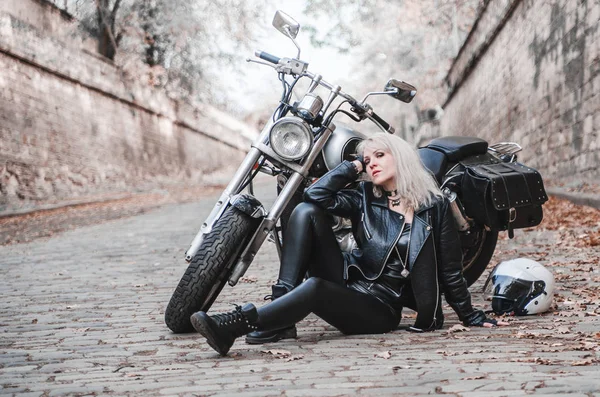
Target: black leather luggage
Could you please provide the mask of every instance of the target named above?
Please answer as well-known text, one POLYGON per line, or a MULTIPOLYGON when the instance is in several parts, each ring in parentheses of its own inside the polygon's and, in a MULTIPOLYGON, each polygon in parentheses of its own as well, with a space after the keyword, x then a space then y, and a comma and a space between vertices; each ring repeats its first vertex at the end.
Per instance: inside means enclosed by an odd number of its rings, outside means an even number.
POLYGON ((543 219, 542 204, 548 200, 539 171, 517 162, 509 163, 481 164, 467 166, 462 180, 462 199, 467 215, 493 229, 500 230, 508 230, 510 239, 512 238, 514 229, 530 227, 538 225, 543 219))

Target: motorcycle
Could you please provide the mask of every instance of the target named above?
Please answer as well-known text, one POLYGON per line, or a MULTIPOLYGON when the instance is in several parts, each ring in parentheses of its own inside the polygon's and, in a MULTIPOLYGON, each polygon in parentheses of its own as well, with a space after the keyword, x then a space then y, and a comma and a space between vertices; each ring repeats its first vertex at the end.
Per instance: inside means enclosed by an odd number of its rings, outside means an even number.
MULTIPOLYGON (((189 264, 170 300, 165 312, 165 324, 175 333, 193 331, 189 318, 196 311, 208 311, 226 283, 234 286, 246 272, 266 238, 274 242, 280 255, 286 223, 292 210, 301 199, 301 193, 308 184, 345 160, 353 160, 356 147, 365 135, 334 120, 340 113, 358 122, 369 119, 385 132, 394 133, 393 127, 376 113, 366 100, 373 95, 386 95, 409 104, 418 92, 414 86, 396 79, 390 79, 382 91, 367 93, 361 101, 343 91, 339 85, 325 81, 321 74, 308 72, 308 63, 300 59, 301 50, 295 39, 301 26, 287 14, 277 10, 272 25, 292 41, 298 50, 296 58, 279 57, 260 51, 255 52, 256 58, 247 61, 271 67, 276 71, 283 87, 280 103, 256 140, 185 253, 185 259, 189 264), (259 171, 277 178, 278 196, 269 211, 252 195, 252 182, 259 171), (301 79, 307 80, 309 86, 297 102, 292 102, 292 95, 301 79), (247 187, 251 193, 243 193, 247 187)), ((443 137, 418 150, 423 163, 433 174, 451 203, 453 214, 458 226, 463 253, 464 275, 469 285, 475 282, 486 268, 494 252, 499 231, 508 229, 512 234, 511 223, 518 227, 539 223, 539 199, 533 215, 529 214, 525 221, 517 222, 516 208, 521 204, 509 199, 510 208, 497 208, 490 204, 482 208, 481 201, 488 201, 488 187, 485 183, 485 172, 478 167, 493 167, 504 164, 516 165, 516 153, 522 148, 514 143, 503 143, 488 147, 487 142, 479 138, 461 137, 443 137), (468 191, 463 188, 465 182, 471 186, 468 191), (497 218, 489 220, 490 213, 497 218), (507 213, 500 217, 496 212, 507 213)), ((333 227, 342 250, 352 250, 355 245, 348 220, 336 218, 333 227)))

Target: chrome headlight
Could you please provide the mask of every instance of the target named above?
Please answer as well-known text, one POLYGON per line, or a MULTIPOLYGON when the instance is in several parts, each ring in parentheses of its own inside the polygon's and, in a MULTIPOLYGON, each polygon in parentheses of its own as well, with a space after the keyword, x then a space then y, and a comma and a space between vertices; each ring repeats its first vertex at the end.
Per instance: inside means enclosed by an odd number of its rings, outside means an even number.
POLYGON ((300 159, 308 154, 313 144, 313 135, 309 126, 303 121, 294 117, 284 117, 276 122, 271 129, 270 134, 270 144, 275 153, 284 159, 292 161, 300 159))

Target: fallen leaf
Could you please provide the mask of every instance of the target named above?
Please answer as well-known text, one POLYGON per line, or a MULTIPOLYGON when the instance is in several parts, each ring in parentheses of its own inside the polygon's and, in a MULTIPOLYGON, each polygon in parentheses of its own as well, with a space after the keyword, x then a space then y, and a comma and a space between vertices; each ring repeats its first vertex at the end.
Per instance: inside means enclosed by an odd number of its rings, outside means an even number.
POLYGON ((448 333, 465 332, 471 331, 470 330, 470 328, 464 326, 459 324, 454 324, 448 331, 448 333))
POLYGON ((598 361, 598 360, 592 358, 588 358, 588 359, 580 361, 576 361, 571 363, 572 366, 587 366, 592 364, 598 361))
POLYGON ((461 379, 464 380, 473 380, 484 379, 487 377, 484 375, 479 375, 481 376, 466 377, 461 379))
POLYGON ((303 359, 304 357, 304 355, 295 355, 290 357, 285 360, 287 362, 303 359))
POLYGON ((276 357, 277 358, 286 358, 291 356, 291 352, 284 350, 279 350, 274 349, 270 350, 264 350, 260 352, 267 354, 270 354, 276 357))
POLYGON ((392 355, 390 351, 383 351, 385 352, 381 352, 374 355, 376 358, 380 358, 389 359, 392 355))
POLYGON ((409 369, 413 367, 409 365, 402 365, 400 366, 396 366, 392 367, 392 370, 395 375, 399 370, 409 369))

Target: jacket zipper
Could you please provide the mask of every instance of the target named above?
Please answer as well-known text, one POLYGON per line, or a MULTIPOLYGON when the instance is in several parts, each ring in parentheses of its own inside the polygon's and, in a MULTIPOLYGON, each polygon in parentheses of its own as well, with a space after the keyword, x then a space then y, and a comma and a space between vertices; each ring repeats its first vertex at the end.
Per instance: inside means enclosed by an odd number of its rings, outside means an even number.
MULTIPOLYGON (((436 316, 437 312, 440 302, 440 289, 438 271, 437 251, 437 247, 435 243, 435 239, 433 229, 431 233, 432 238, 434 255, 436 274, 436 304, 433 316, 432 327, 437 325, 436 323, 437 319, 436 316)), ((429 223, 431 224, 431 219, 429 219, 429 223)))
MULTIPOLYGON (((376 276, 372 278, 367 277, 360 268, 360 267, 353 264, 348 266, 348 270, 351 267, 356 267, 362 273, 366 280, 373 281, 380 277, 384 270, 388 259, 392 252, 394 247, 397 243, 401 236, 404 228, 404 224, 406 221, 405 219, 404 222, 400 231, 393 244, 390 248, 384 261, 380 271, 377 276, 376 276)), ((372 282, 371 287, 373 284, 372 282)), ((364 217, 364 212, 363 215, 364 217)))
POLYGON ((361 222, 362 222, 365 233, 368 239, 370 240, 372 237, 367 226, 367 225, 365 221, 365 214, 363 211, 361 218, 361 222))
MULTIPOLYGON (((385 267, 385 265, 387 262, 393 250, 401 236, 403 232, 406 223, 406 219, 404 216, 404 221, 399 233, 397 237, 394 241, 387 254, 383 263, 383 267, 385 267)), ((407 251, 408 253, 408 249, 411 247, 407 247, 407 251)), ((383 268, 382 267, 382 271, 380 274, 383 272, 383 268)), ((408 264, 405 265, 408 267, 408 264)))

